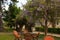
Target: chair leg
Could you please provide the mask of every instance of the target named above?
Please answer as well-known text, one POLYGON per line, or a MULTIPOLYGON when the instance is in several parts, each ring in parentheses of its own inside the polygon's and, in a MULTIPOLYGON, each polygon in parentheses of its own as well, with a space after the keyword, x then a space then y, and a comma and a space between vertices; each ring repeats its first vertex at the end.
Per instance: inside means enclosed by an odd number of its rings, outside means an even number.
POLYGON ((20 38, 16 38, 13 40, 22 40, 20 38))
POLYGON ((13 39, 16 40, 16 39, 17 38, 13 39))
POLYGON ((19 40, 19 38, 17 39, 19 40))

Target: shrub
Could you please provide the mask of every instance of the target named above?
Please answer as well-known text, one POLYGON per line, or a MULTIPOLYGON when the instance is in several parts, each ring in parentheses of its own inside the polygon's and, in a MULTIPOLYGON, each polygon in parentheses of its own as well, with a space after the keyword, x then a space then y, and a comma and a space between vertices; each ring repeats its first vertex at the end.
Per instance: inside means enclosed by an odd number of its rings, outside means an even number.
MULTIPOLYGON (((49 33, 53 33, 60 34, 60 28, 48 28, 48 31, 49 33)), ((35 28, 37 32, 38 31, 44 32, 44 28, 38 27, 35 28)))

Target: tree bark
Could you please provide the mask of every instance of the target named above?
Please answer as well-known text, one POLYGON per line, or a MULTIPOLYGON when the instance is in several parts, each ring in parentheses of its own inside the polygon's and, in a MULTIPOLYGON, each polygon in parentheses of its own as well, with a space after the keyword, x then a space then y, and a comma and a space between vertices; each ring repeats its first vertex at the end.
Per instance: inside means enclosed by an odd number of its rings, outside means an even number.
MULTIPOLYGON (((3 24, 2 19, 2 15, 0 15, 0 32, 4 31, 3 30, 3 24)), ((0 14, 1 14, 1 13, 0 12, 0 14)))
POLYGON ((2 9, 1 5, 2 1, 0 1, 0 32, 4 31, 3 30, 3 26, 2 19, 2 9))
POLYGON ((44 27, 45 31, 45 36, 46 36, 48 31, 47 20, 45 20, 45 29, 44 27))
POLYGON ((46 2, 45 6, 46 4, 45 9, 45 16, 44 14, 45 20, 45 36, 47 35, 48 29, 48 25, 47 27, 48 22, 47 24, 48 20, 48 12, 47 14, 48 10, 48 0, 46 0, 46 2))

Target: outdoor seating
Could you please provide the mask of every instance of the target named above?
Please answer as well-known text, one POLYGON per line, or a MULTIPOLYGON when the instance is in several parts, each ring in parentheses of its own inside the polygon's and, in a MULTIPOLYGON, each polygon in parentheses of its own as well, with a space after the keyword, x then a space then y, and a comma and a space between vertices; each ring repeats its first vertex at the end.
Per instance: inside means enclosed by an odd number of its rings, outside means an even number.
POLYGON ((30 32, 26 33, 23 33, 22 36, 24 37, 20 39, 24 40, 22 39, 29 40, 38 40, 39 36, 40 33, 38 33, 34 32, 36 33, 30 32))

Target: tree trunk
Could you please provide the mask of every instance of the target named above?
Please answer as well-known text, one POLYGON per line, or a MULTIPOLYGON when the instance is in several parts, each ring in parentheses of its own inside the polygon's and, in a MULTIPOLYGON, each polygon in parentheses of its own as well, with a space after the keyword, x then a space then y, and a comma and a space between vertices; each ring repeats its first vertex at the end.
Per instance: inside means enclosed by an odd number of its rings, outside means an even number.
POLYGON ((48 31, 47 20, 45 20, 45 36, 46 36, 48 31))
POLYGON ((26 24, 25 27, 26 25, 25 29, 29 31, 27 32, 31 32, 32 31, 31 26, 30 24, 26 24))
POLYGON ((2 15, 0 15, 0 32, 4 31, 3 30, 3 26, 2 19, 2 15))
POLYGON ((0 32, 4 31, 3 30, 3 26, 2 19, 2 12, 1 1, 0 2, 0 32))
POLYGON ((47 35, 48 29, 47 23, 48 25, 47 21, 48 23, 48 12, 47 14, 48 8, 46 8, 45 13, 45 37, 47 35))
POLYGON ((46 9, 45 12, 45 36, 46 36, 48 32, 48 28, 47 23, 48 25, 47 21, 48 23, 48 8, 49 10, 48 5, 49 5, 48 2, 50 1, 46 0, 46 2, 45 6, 46 4, 45 9, 46 9))

